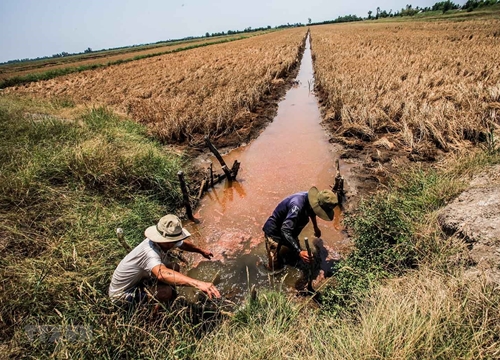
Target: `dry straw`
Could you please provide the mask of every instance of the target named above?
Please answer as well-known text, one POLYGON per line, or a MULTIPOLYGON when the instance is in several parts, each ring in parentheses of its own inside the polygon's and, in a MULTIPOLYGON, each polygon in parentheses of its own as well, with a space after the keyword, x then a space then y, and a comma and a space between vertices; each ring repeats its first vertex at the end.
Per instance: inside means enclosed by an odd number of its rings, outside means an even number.
POLYGON ((424 143, 431 143, 445 150, 460 148, 468 141, 482 141, 492 124, 500 122, 499 102, 500 60, 500 38, 497 33, 500 23, 498 19, 478 21, 448 22, 369 23, 315 27, 311 28, 317 88, 322 90, 324 117, 335 129, 340 138, 352 136, 368 140, 383 136, 411 150, 424 143))
POLYGON ((300 55, 300 48, 306 33, 306 28, 298 28, 263 35, 230 43, 214 45, 173 54, 135 61, 117 66, 74 74, 13 89, 5 90, 49 98, 63 96, 70 97, 77 103, 108 105, 117 110, 148 126, 152 132, 164 140, 182 142, 186 140, 193 142, 203 138, 196 136, 208 134, 219 136, 229 134, 249 124, 259 103, 271 90, 276 80, 282 78, 294 68, 300 55))

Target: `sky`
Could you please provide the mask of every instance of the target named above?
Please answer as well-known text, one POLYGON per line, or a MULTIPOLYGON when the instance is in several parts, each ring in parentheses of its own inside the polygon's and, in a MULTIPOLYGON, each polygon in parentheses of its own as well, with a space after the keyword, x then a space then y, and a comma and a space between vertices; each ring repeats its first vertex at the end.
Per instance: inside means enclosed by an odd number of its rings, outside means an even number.
MULTIPOLYGON (((0 0, 0 62, 11 60, 49 56, 63 52, 74 53, 82 52, 89 47, 96 50, 149 43, 192 36, 201 36, 208 33, 279 25, 289 23, 307 23, 309 17, 315 23, 350 14, 365 17, 370 9, 375 13, 377 6, 384 10, 399 10, 409 4, 422 7, 431 6, 439 0, 378 0, 337 1, 333 0, 214 0, 210 1, 192 0, 0 0)), ((465 1, 453 1, 459 5, 465 1)))

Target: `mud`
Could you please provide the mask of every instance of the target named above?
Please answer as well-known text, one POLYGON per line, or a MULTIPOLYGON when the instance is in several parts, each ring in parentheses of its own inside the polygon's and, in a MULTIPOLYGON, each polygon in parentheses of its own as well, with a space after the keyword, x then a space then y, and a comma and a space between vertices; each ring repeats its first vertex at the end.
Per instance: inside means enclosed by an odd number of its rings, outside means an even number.
POLYGON ((500 165, 496 165, 484 172, 475 176, 469 185, 468 189, 461 194, 451 203, 441 210, 438 220, 446 233, 467 243, 470 268, 466 271, 466 276, 475 277, 484 276, 488 281, 500 284, 500 165))

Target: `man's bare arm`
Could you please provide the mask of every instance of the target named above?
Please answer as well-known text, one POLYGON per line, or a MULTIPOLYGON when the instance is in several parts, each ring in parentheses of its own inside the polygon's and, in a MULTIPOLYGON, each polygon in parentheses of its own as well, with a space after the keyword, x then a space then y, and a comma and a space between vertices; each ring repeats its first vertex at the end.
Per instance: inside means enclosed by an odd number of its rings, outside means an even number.
POLYGON ((213 256, 213 255, 210 251, 206 251, 200 248, 189 241, 185 240, 184 240, 182 245, 179 248, 182 250, 201 254, 201 255, 210 260, 213 256))
POLYGON ((216 297, 220 297, 220 294, 216 287, 211 283, 209 283, 194 279, 181 273, 174 270, 167 268, 165 265, 161 264, 156 266, 152 269, 152 273, 158 280, 162 282, 170 285, 174 285, 189 286, 194 287, 206 293, 209 298, 216 297))

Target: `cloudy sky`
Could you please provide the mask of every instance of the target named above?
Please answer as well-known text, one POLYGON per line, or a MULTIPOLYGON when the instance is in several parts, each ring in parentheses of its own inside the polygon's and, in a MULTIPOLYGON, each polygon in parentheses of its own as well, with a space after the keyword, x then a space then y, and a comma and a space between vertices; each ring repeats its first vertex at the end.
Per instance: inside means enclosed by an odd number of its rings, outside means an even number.
MULTIPOLYGON (((438 0, 378 0, 339 1, 331 0, 308 0, 304 1, 292 0, 214 0, 210 1, 194 0, 0 0, 0 62, 16 59, 33 58, 64 52, 74 53, 83 51, 89 47, 95 50, 161 41, 230 30, 241 30, 248 27, 274 26, 289 23, 306 23, 310 17, 313 22, 329 20, 349 14, 366 17, 369 10, 375 11, 378 6, 383 10, 398 10, 410 4, 414 7, 432 6, 438 0)), ((460 4, 465 1, 453 1, 460 4)))

